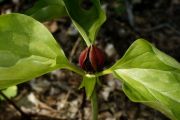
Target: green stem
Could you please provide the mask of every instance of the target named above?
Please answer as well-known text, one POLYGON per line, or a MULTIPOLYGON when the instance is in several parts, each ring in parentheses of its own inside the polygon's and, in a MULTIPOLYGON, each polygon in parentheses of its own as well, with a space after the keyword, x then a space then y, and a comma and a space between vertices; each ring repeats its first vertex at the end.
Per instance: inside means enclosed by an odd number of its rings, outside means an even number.
POLYGON ((84 76, 85 74, 85 72, 83 70, 76 66, 70 63, 67 67, 66 65, 66 68, 74 72, 79 74, 80 75, 84 76))
POLYGON ((113 71, 111 69, 107 69, 103 71, 98 73, 92 74, 85 74, 85 76, 90 77, 99 77, 107 74, 111 74, 113 71))
POLYGON ((105 70, 100 72, 95 74, 95 75, 99 77, 100 76, 106 75, 107 74, 111 74, 112 72, 112 70, 111 69, 107 69, 105 70))
POLYGON ((98 104, 97 100, 96 87, 95 88, 92 94, 91 99, 92 111, 93 115, 93 119, 91 120, 97 120, 98 118, 98 104))

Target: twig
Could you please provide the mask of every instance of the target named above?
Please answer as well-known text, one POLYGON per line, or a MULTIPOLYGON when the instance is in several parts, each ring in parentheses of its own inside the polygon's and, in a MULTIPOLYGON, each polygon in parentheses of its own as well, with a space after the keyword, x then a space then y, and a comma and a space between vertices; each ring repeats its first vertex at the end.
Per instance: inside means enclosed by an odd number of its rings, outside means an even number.
POLYGON ((42 119, 44 119, 49 120, 47 119, 52 120, 50 119, 57 120, 68 120, 64 118, 62 118, 52 117, 47 115, 35 113, 28 113, 28 116, 29 114, 32 118, 36 118, 36 117, 40 119, 41 118, 42 119))
POLYGON ((31 120, 30 116, 25 113, 12 101, 1 91, 0 90, 0 95, 7 101, 20 113, 22 117, 22 119, 25 118, 28 120, 31 120))
POLYGON ((178 35, 180 35, 180 31, 175 28, 175 27, 168 25, 167 27, 171 29, 173 31, 178 35))
POLYGON ((131 27, 135 29, 135 26, 133 12, 133 7, 129 0, 125 0, 126 9, 128 16, 128 20, 131 27))
POLYGON ((151 28, 142 30, 144 32, 150 32, 155 31, 160 29, 167 28, 172 29, 170 30, 174 31, 174 33, 177 33, 175 34, 180 35, 180 31, 175 28, 169 24, 168 23, 165 23, 158 25, 151 28))
POLYGON ((165 23, 158 25, 151 28, 142 30, 144 32, 150 32, 155 31, 161 29, 165 27, 169 27, 169 24, 168 23, 165 23))
POLYGON ((69 56, 69 61, 71 62, 72 61, 72 57, 73 57, 79 44, 81 40, 81 36, 80 38, 79 36, 75 43, 73 47, 69 56))
POLYGON ((84 109, 86 102, 86 96, 85 89, 82 89, 82 93, 83 95, 81 104, 80 108, 81 112, 81 116, 82 120, 84 120, 84 109))

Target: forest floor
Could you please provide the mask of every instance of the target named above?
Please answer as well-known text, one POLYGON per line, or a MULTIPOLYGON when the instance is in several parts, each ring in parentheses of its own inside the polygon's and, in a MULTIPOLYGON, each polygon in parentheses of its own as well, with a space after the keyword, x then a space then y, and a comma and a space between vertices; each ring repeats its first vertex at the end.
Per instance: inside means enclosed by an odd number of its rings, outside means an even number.
MULTIPOLYGON (((178 0, 127 0, 124 3, 123 0, 102 0, 102 5, 107 14, 107 20, 100 29, 96 42, 97 46, 107 53, 106 68, 114 64, 117 59, 121 58, 132 42, 139 38, 143 38, 151 42, 159 49, 180 61, 180 1, 178 0)), ((90 120, 91 116, 91 105, 89 101, 84 99, 84 91, 78 89, 82 79, 80 76, 72 72, 65 70, 57 70, 49 73, 25 83, 18 85, 18 95, 11 100, 26 113, 31 120, 90 120)), ((111 75, 106 75, 101 78, 102 86, 99 86, 98 90, 99 106, 99 120, 169 120, 163 114, 153 109, 141 104, 132 102, 127 98, 122 90, 122 83, 111 75)), ((60 19, 51 21, 44 23, 53 34, 56 39, 60 44, 71 62, 78 65, 78 57, 81 51, 86 47, 84 41, 80 38, 78 33, 74 28, 69 18, 65 17, 60 19)), ((35 0, 4 0, 4 2, 0 2, 0 13, 2 14, 14 12, 19 12, 21 13, 31 7, 35 0)), ((25 120, 28 118, 22 118, 19 112, 7 101, 0 101, 0 120, 25 120)))

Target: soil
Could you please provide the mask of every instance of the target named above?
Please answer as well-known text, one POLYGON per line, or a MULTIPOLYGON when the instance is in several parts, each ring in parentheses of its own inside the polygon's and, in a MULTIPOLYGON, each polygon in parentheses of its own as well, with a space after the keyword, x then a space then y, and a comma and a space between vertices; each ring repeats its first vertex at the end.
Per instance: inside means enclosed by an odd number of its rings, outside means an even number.
MULTIPOLYGON (((171 56, 180 62, 180 15, 179 17, 180 9, 180 0, 125 0, 127 1, 119 0, 103 0, 102 3, 103 7, 106 11, 107 15, 107 19, 101 28, 97 37, 96 43, 98 47, 104 50, 107 55, 106 68, 107 68, 113 64, 120 58, 121 58, 132 42, 139 38, 143 38, 151 42, 159 49, 171 56)), ((28 118, 32 120, 90 120, 91 116, 91 105, 89 101, 85 99, 84 90, 79 90, 78 88, 82 80, 81 76, 66 70, 57 70, 49 73, 25 83, 18 85, 18 95, 11 99, 22 111, 28 115, 23 117, 21 115, 8 101, 0 101, 0 120, 28 120, 28 118)), ((122 90, 122 83, 111 75, 101 77, 102 86, 98 87, 99 109, 99 120, 169 120, 164 115, 157 111, 142 104, 132 102, 127 98, 122 90)), ((51 32, 64 51, 66 55, 72 63, 78 65, 78 57, 80 53, 86 46, 83 40, 78 36, 80 36, 73 26, 69 18, 66 17, 44 23, 51 32)), ((22 13, 33 5, 36 0, 5 0, 2 2, 0 1, 0 13, 2 14, 14 12, 18 12, 22 13)))

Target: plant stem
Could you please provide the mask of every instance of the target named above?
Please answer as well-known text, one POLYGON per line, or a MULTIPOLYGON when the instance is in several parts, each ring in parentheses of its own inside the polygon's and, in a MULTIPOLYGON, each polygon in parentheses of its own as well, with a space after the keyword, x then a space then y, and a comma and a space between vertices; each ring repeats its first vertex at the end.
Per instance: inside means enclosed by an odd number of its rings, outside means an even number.
POLYGON ((70 62, 68 66, 65 67, 68 69, 74 72, 79 74, 80 75, 84 76, 85 74, 88 76, 98 76, 96 77, 102 76, 107 74, 111 74, 112 72, 112 70, 110 68, 95 74, 86 74, 84 70, 83 70, 76 66, 71 63, 70 62))
POLYGON ((97 100, 96 87, 95 88, 92 94, 91 99, 92 111, 93 115, 93 119, 91 120, 97 120, 98 118, 98 104, 97 100))
POLYGON ((68 67, 67 65, 66 68, 74 72, 79 74, 80 75, 84 76, 85 74, 85 72, 81 69, 78 67, 77 67, 74 65, 70 63, 68 67))
POLYGON ((106 75, 107 74, 111 74, 112 72, 112 70, 111 69, 107 69, 105 70, 100 72, 95 74, 95 75, 99 77, 100 76, 106 75))

